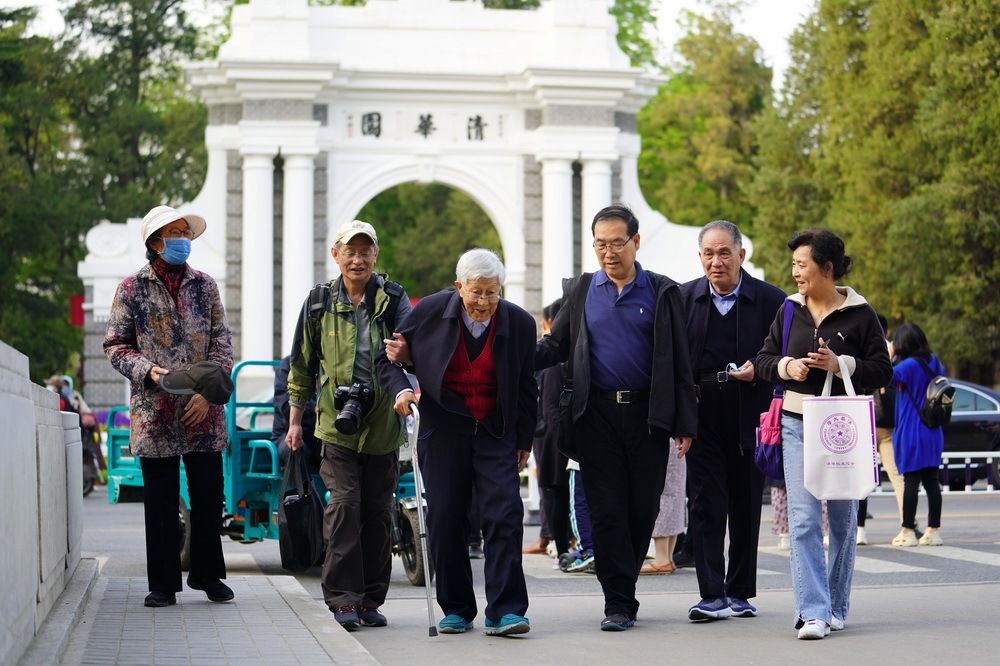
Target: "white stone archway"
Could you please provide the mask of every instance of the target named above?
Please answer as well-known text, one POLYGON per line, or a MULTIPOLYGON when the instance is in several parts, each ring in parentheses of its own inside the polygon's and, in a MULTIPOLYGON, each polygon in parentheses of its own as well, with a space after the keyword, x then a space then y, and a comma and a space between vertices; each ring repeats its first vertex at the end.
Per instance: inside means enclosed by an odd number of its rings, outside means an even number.
MULTIPOLYGON (((496 228, 501 242, 507 274, 506 296, 517 303, 524 303, 525 248, 522 199, 506 200, 501 196, 495 183, 491 183, 486 176, 472 165, 443 160, 430 163, 413 158, 388 160, 384 164, 376 161, 370 169, 357 171, 356 178, 339 188, 335 175, 331 177, 330 192, 328 247, 332 245, 333 235, 340 225, 355 218, 364 206, 379 194, 393 187, 408 182, 439 183, 459 190, 471 197, 483 210, 496 228)), ((510 164, 511 176, 520 177, 520 165, 510 164)), ((336 158, 331 156, 331 174, 337 174, 336 158)), ((331 259, 327 259, 327 267, 331 274, 337 270, 331 259)), ((457 261, 455 258, 441 258, 446 261, 457 261)))
MULTIPOLYGON (((209 107, 208 172, 202 192, 182 209, 205 213, 210 230, 192 253, 192 265, 210 273, 222 288, 240 359, 270 358, 287 353, 301 302, 313 284, 333 276, 328 254, 332 232, 384 189, 406 182, 439 182, 467 193, 483 208, 499 232, 508 269, 507 297, 534 312, 561 294, 561 279, 595 267, 589 221, 597 210, 615 200, 631 206, 640 220, 642 265, 681 281, 700 275, 696 249, 697 229, 674 225, 648 206, 639 190, 636 163, 640 148, 635 115, 662 82, 655 74, 632 66, 615 42, 617 27, 605 0, 543 0, 536 10, 489 10, 475 0, 368 0, 364 6, 310 6, 306 0, 253 0, 232 9, 232 34, 213 61, 187 64, 188 81, 209 107)), ((87 400, 95 405, 120 403, 123 384, 101 353, 100 340, 115 284, 144 263, 137 219, 125 225, 100 225, 87 234, 89 254, 78 270, 85 284, 87 400)))

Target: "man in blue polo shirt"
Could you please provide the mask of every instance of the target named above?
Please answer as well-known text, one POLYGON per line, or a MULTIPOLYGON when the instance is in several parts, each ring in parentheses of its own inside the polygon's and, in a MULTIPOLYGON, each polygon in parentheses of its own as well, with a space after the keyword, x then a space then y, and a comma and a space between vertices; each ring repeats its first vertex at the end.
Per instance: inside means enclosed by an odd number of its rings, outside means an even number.
POLYGON ((567 385, 562 403, 572 424, 571 433, 563 442, 566 453, 579 462, 590 510, 598 577, 605 595, 605 617, 599 628, 606 631, 622 631, 634 625, 639 605, 635 595, 636 582, 658 513, 672 437, 676 457, 685 455, 697 430, 697 404, 678 283, 644 268, 635 260, 640 241, 638 220, 626 206, 613 205, 599 211, 592 222, 593 246, 602 270, 565 281, 563 302, 550 333, 537 344, 536 367, 542 368, 567 361, 567 385))

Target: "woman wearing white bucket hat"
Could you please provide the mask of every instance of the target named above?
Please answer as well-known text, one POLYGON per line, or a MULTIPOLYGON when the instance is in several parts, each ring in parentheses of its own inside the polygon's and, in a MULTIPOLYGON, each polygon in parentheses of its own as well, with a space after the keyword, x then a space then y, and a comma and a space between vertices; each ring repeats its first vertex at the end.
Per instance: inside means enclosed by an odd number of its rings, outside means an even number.
POLYGON ((230 373, 233 363, 231 336, 216 282, 210 276, 187 265, 191 244, 208 226, 201 216, 180 212, 168 206, 156 206, 143 219, 142 234, 149 263, 122 281, 115 294, 103 348, 114 368, 130 380, 131 451, 139 457, 143 473, 146 534, 147 572, 150 592, 144 605, 155 607, 176 604, 176 592, 181 591, 180 533, 177 518, 179 487, 179 463, 183 456, 188 482, 191 528, 189 588, 205 591, 211 601, 230 601, 234 593, 221 581, 226 575, 220 538, 223 489, 221 452, 227 444, 224 410, 199 395, 173 395, 160 388, 161 377, 171 371, 182 371, 201 361, 214 362, 230 373))

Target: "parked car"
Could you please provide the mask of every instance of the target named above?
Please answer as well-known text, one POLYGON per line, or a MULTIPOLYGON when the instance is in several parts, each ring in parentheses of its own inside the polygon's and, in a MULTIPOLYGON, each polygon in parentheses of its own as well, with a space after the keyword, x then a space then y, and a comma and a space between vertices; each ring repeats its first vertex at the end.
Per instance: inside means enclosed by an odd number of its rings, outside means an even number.
POLYGON ((967 476, 963 460, 950 460, 949 480, 955 482, 949 485, 959 488, 967 481, 972 482, 989 474, 995 486, 1000 486, 1000 393, 987 387, 959 380, 951 380, 956 390, 951 421, 944 428, 944 452, 996 452, 997 456, 988 467, 974 458, 967 476))

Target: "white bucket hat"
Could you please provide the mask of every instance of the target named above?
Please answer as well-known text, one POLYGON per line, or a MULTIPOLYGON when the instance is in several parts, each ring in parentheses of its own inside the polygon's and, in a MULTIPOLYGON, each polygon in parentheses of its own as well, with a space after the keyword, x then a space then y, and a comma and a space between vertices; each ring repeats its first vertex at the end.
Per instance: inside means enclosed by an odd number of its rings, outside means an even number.
POLYGON ((153 208, 144 216, 142 227, 144 245, 152 235, 160 229, 171 223, 182 219, 186 221, 195 238, 203 234, 207 227, 207 222, 202 216, 190 213, 182 213, 169 206, 161 205, 153 208))

